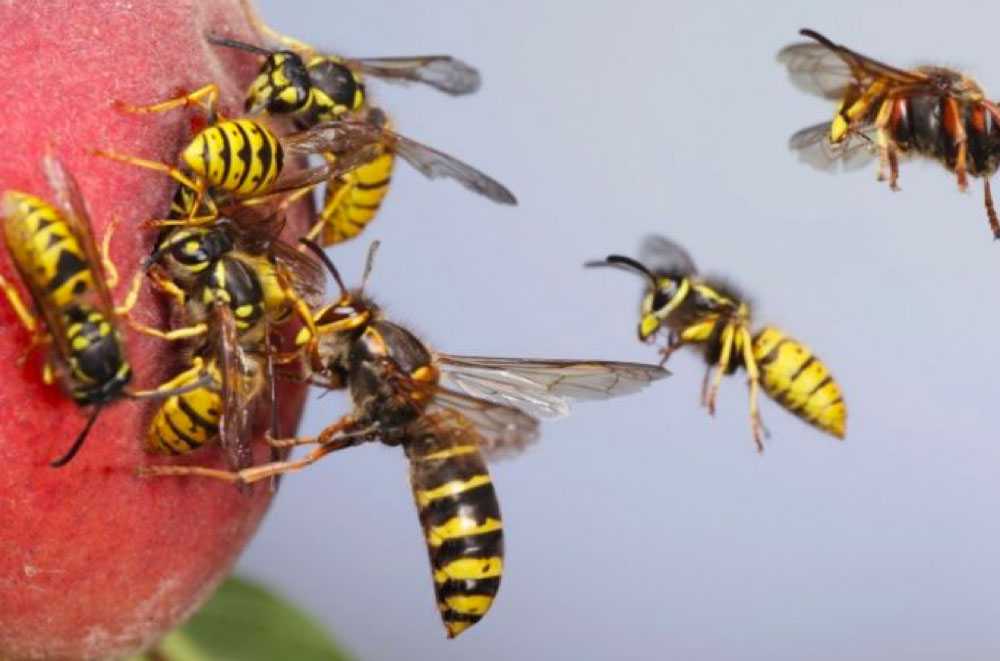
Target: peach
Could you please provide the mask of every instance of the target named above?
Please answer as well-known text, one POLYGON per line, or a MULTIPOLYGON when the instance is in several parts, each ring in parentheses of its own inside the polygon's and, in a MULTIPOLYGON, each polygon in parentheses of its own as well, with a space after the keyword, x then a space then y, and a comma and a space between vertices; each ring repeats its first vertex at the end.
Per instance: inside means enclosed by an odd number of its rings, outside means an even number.
MULTIPOLYGON (((0 658, 99 658, 122 655, 148 647, 187 617, 212 593, 260 522, 270 500, 269 489, 259 487, 248 497, 228 485, 208 480, 136 477, 135 467, 168 461, 142 451, 142 439, 155 403, 124 400, 105 408, 80 454, 65 468, 53 469, 47 464, 64 452, 87 418, 59 388, 41 383, 39 351, 21 366, 18 362, 30 338, 4 300, 0 299, 0 642, 0 658)), ((257 67, 254 57, 208 45, 202 35, 210 30, 257 42, 238 0, 95 0, 87 3, 53 0, 0 3, 0 59, 4 64, 3 157, 0 161, 0 190, 17 189, 51 198, 42 174, 40 157, 50 148, 79 180, 99 238, 112 216, 122 219, 111 250, 122 276, 118 298, 154 239, 139 223, 164 214, 174 185, 166 176, 94 156, 91 151, 102 148, 172 162, 189 135, 195 111, 182 109, 159 115, 129 116, 113 107, 114 100, 148 104, 215 80, 222 87, 222 108, 234 114, 257 67)), ((136 372, 135 387, 153 387, 171 374, 178 349, 165 342, 127 332, 128 351, 136 372)), ((284 433, 294 429, 305 394, 301 386, 281 383, 280 407, 284 433)), ((164 325, 167 314, 162 301, 146 288, 136 313, 146 323, 164 325)), ((219 450, 208 447, 180 461, 222 466, 219 450)), ((288 227, 303 230, 309 221, 304 210, 295 210, 288 227)), ((0 273, 18 280, 5 250, 0 250, 0 273)), ((268 449, 258 442, 256 458, 264 461, 268 449)))

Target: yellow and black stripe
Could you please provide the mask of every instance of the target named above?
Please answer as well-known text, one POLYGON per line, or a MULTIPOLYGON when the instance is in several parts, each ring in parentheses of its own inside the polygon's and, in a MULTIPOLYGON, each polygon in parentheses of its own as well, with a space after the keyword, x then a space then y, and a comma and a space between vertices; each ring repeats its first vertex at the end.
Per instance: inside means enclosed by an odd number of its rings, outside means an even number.
POLYGON ((328 183, 324 205, 318 221, 323 222, 322 245, 327 246, 357 237, 374 218, 388 192, 395 161, 394 154, 383 153, 370 162, 328 183))
POLYGON ((224 190, 241 197, 246 197, 263 192, 272 185, 282 170, 284 154, 279 140, 269 129, 257 122, 247 119, 237 119, 219 122, 202 130, 182 152, 182 158, 189 168, 212 187, 224 190))
POLYGON ((62 308, 76 302, 83 293, 94 288, 94 274, 83 247, 69 225, 57 211, 42 199, 25 193, 9 191, 4 196, 5 219, 4 227, 6 241, 23 274, 33 279, 34 290, 42 292, 45 299, 38 304, 62 308))
POLYGON ((490 608, 498 591, 503 565, 503 545, 502 524, 497 497, 474 434, 465 429, 435 429, 431 425, 430 430, 410 440, 405 446, 410 462, 411 484, 427 544, 439 610, 449 637, 455 637, 480 620, 490 608))
POLYGON ((765 327, 754 337, 753 354, 760 368, 762 389, 782 407, 814 426, 839 438, 844 438, 846 425, 846 408, 841 389, 823 362, 813 355, 807 347, 773 327, 765 327))
POLYGON ((222 377, 214 360, 203 367, 199 360, 194 366, 163 385, 160 389, 179 389, 194 384, 207 372, 214 383, 165 398, 156 412, 147 432, 146 445, 147 451, 165 454, 185 454, 199 448, 218 435, 220 419, 223 411, 223 402, 220 394, 222 377))

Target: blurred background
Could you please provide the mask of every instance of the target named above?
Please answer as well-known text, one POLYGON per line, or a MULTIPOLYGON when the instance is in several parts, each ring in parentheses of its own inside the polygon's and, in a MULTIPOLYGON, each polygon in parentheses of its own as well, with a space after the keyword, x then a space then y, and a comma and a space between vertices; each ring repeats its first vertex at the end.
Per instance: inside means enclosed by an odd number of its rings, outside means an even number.
MULTIPOLYGON (((502 588, 489 615, 455 641, 446 640, 435 608, 427 559, 400 449, 373 444, 336 455, 289 479, 238 571, 268 582, 315 614, 361 659, 967 659, 994 659, 1000 652, 1000 537, 997 418, 1000 250, 987 229, 978 179, 963 196, 949 173, 935 163, 903 163, 900 194, 875 181, 875 167, 831 176, 801 165, 785 146, 792 131, 832 117, 832 105, 793 88, 774 55, 805 26, 898 67, 933 62, 962 68, 1000 97, 995 51, 997 10, 979 3, 881 5, 855 0, 813 5, 756 3, 377 1, 360 3, 259 0, 261 13, 273 26, 321 48, 351 56, 451 53, 479 66, 485 82, 477 96, 455 99, 421 87, 402 88, 368 81, 374 100, 391 112, 401 132, 460 157, 502 180, 521 200, 517 209, 496 207, 449 182, 429 182, 401 163, 382 212, 366 234, 331 251, 347 281, 357 284, 369 240, 383 239, 370 289, 394 319, 409 325, 432 346, 451 353, 656 361, 655 349, 634 340, 641 280, 614 270, 583 270, 582 262, 614 252, 635 254, 643 234, 660 232, 686 245, 703 271, 731 276, 752 297, 756 322, 772 322, 813 348, 842 384, 849 409, 847 442, 837 443, 765 400, 762 413, 772 435, 758 457, 749 434, 744 373, 725 380, 714 420, 697 405, 703 364, 687 351, 671 359, 672 378, 628 399, 578 406, 571 417, 545 425, 543 442, 515 460, 493 465, 505 521, 507 556, 502 588)), ((342 395, 313 399, 300 431, 313 434, 347 410, 342 395)))

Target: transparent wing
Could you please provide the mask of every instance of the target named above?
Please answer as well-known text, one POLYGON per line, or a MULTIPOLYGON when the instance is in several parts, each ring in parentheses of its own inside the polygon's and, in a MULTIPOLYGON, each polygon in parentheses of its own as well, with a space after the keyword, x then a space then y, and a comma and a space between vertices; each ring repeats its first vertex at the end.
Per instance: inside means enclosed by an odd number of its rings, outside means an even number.
POLYGON ((851 131, 843 141, 836 143, 831 143, 828 138, 830 134, 830 122, 825 122, 805 128, 792 135, 789 141, 789 147, 798 154, 800 160, 819 170, 834 171, 839 168, 845 171, 857 169, 866 165, 872 161, 878 152, 875 146, 875 128, 871 127, 851 131))
POLYGON ((114 319, 114 304, 108 288, 101 258, 94 239, 92 223, 77 182, 61 161, 50 152, 43 159, 43 171, 54 194, 57 206, 83 249, 92 273, 101 312, 109 319, 114 319))
POLYGON ((429 179, 444 178, 453 179, 466 188, 499 204, 516 205, 517 199, 505 186, 486 174, 454 157, 405 137, 394 133, 394 151, 429 179))
POLYGON ((569 402, 576 400, 602 400, 635 392, 656 380, 666 376, 670 373, 660 366, 635 363, 599 361, 556 360, 532 360, 512 358, 438 355, 445 378, 471 396, 508 405, 542 417, 561 417, 569 414, 569 402))
POLYGON ((447 55, 427 55, 423 56, 344 59, 346 65, 367 75, 374 76, 387 81, 401 83, 416 82, 425 84, 451 95, 462 95, 477 92, 481 83, 481 77, 477 70, 463 61, 447 55))
POLYGON ((813 30, 805 29, 799 32, 815 41, 793 44, 782 49, 777 59, 785 65, 794 84, 806 92, 832 99, 842 98, 851 84, 866 86, 879 79, 891 84, 917 88, 931 84, 928 76, 920 71, 909 71, 890 66, 835 43, 813 30))
POLYGON ((539 439, 539 421, 517 408, 500 403, 485 400, 454 391, 438 387, 435 391, 433 400, 427 409, 427 414, 438 415, 447 412, 457 413, 475 427, 479 434, 478 442, 483 454, 493 459, 513 456, 539 439))
POLYGON ((807 93, 838 101, 845 96, 850 86, 859 84, 851 68, 840 54, 818 43, 809 42, 789 45, 778 52, 777 60, 785 65, 791 80, 796 87, 807 93))
POLYGON ((337 157, 335 164, 328 164, 300 174, 295 179, 279 181, 273 190, 282 191, 295 186, 303 186, 342 174, 377 156, 381 149, 388 149, 404 159, 429 179, 450 178, 467 188, 497 203, 515 205, 517 200, 510 191, 497 181, 473 167, 449 155, 417 142, 371 122, 346 120, 326 122, 283 139, 282 143, 286 150, 294 154, 334 153, 337 157))
POLYGON ((676 242, 659 235, 651 235, 644 238, 640 246, 639 260, 655 273, 667 273, 684 276, 697 274, 698 270, 694 260, 686 250, 676 242))
POLYGON ((246 357, 239 345, 235 320, 229 307, 217 304, 214 308, 214 330, 216 334, 216 354, 222 376, 222 388, 223 410, 219 425, 219 443, 226 457, 230 470, 237 471, 250 466, 253 460, 249 430, 252 411, 251 401, 252 397, 251 386, 246 377, 246 357))

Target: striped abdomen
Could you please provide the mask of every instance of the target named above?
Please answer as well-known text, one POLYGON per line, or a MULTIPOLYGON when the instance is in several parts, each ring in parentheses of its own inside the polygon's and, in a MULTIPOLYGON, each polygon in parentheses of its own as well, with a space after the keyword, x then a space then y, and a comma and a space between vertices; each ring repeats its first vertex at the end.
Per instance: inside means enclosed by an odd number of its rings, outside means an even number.
POLYGON ((980 103, 951 100, 947 96, 922 95, 909 97, 893 97, 883 102, 891 107, 887 109, 889 120, 887 130, 894 143, 903 151, 913 151, 942 162, 950 169, 954 169, 957 161, 959 144, 957 140, 961 130, 965 132, 967 149, 966 166, 969 175, 990 175, 996 170, 1000 153, 1000 131, 993 120, 991 113, 980 103))
POLYGON ((384 153, 373 160, 337 179, 331 180, 328 184, 324 206, 319 219, 323 221, 322 245, 327 246, 350 239, 360 234, 373 219, 388 192, 395 160, 394 154, 384 153))
POLYGON ((95 288, 94 273, 79 239, 59 212, 42 199, 21 192, 9 191, 4 194, 3 203, 4 227, 6 243, 22 275, 33 280, 32 289, 40 293, 47 300, 38 302, 61 309, 79 300, 81 295, 95 288))
POLYGON ((110 401, 118 397, 131 379, 132 373, 130 365, 125 359, 123 344, 115 326, 102 312, 86 305, 70 305, 61 310, 62 320, 70 355, 64 357, 68 371, 70 394, 77 403, 84 405, 110 401))
POLYGON ((237 119, 217 123, 202 130, 182 153, 182 158, 191 170, 206 180, 211 187, 221 189, 242 197, 246 197, 265 192, 277 178, 283 166, 283 150, 277 137, 263 125, 249 119, 237 119))
POLYGON ((839 438, 844 438, 846 421, 846 409, 841 390, 825 365, 811 353, 808 348, 773 327, 765 327, 754 337, 753 354, 760 370, 762 389, 781 406, 812 425, 839 438))
MULTIPOLYGON (((215 362, 206 364, 205 370, 210 374, 213 382, 211 386, 201 387, 164 399, 160 407, 156 412, 147 432, 146 447, 148 451, 169 454, 184 454, 197 449, 218 435, 223 404, 219 391, 223 382, 215 362)), ((204 371, 192 369, 185 371, 163 386, 164 389, 179 389, 194 383, 203 376, 204 371)))
POLYGON ((427 544, 439 610, 449 637, 454 637, 481 619, 491 606, 499 587, 503 561, 502 526, 497 498, 483 458, 478 448, 478 435, 464 417, 451 413, 446 420, 425 418, 418 424, 424 431, 410 435, 405 447, 410 463, 411 484, 427 544))

